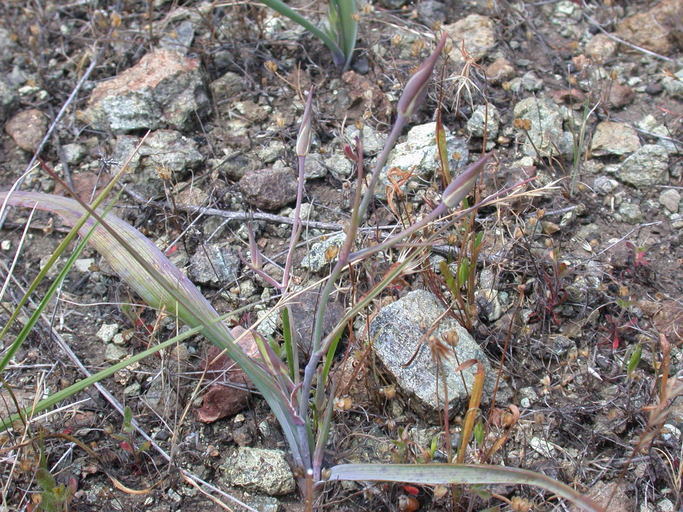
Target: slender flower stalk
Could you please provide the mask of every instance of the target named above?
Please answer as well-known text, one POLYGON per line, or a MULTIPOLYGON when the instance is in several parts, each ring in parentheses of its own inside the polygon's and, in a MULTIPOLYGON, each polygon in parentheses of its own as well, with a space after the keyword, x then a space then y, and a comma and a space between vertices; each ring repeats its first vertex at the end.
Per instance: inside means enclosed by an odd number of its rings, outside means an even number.
POLYGON ((445 45, 448 36, 444 33, 441 37, 434 51, 409 80, 406 85, 397 107, 397 118, 382 151, 376 160, 366 194, 360 206, 359 216, 362 222, 370 203, 374 196, 374 191, 377 185, 381 171, 384 167, 403 129, 407 125, 417 106, 424 98, 428 84, 439 56, 445 45))
MULTIPOLYGON (((321 347, 323 335, 323 325, 329 299, 339 277, 348 263, 357 230, 362 222, 372 199, 381 171, 386 164, 388 157, 403 129, 409 121, 417 106, 424 98, 427 87, 439 56, 445 45, 447 36, 443 34, 434 51, 420 67, 408 82, 399 102, 397 118, 382 151, 378 157, 372 172, 371 178, 362 200, 354 204, 353 215, 344 244, 339 253, 337 261, 330 274, 321 295, 316 312, 311 345, 311 355, 304 371, 299 408, 299 417, 308 418, 310 409, 309 399, 314 378, 320 362, 329 346, 321 347)), ((359 178, 356 199, 360 199, 361 180, 359 178)), ((362 153, 358 158, 358 166, 362 171, 362 153)), ((319 478, 320 474, 314 474, 315 478, 319 478)))
POLYGON ((296 150, 298 162, 298 176, 296 204, 294 214, 294 219, 288 252, 286 259, 281 289, 285 290, 289 283, 294 252, 295 247, 299 240, 302 228, 301 215, 301 205, 303 200, 303 196, 305 180, 305 164, 306 158, 309 152, 312 138, 312 103, 314 88, 310 89, 305 106, 296 142, 296 150))

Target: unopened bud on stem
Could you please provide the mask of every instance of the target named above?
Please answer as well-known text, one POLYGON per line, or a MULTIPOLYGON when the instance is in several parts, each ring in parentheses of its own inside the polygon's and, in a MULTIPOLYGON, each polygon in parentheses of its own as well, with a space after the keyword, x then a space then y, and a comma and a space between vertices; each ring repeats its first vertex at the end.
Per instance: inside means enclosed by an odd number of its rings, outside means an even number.
POLYGON ((298 157, 306 157, 309 151, 312 137, 312 109, 313 87, 309 92, 297 138, 296 147, 296 152, 298 157))
POLYGON ((472 188, 477 177, 491 157, 491 154, 486 154, 466 168, 464 172, 459 175, 456 179, 452 181, 444 191, 442 197, 442 203, 449 209, 458 205, 466 196, 472 188))
POLYGON ((397 104, 398 115, 407 118, 411 117, 417 105, 421 102, 424 97, 426 89, 439 56, 446 43, 447 35, 444 33, 440 39, 434 51, 413 75, 409 80, 406 85, 403 93, 397 104))

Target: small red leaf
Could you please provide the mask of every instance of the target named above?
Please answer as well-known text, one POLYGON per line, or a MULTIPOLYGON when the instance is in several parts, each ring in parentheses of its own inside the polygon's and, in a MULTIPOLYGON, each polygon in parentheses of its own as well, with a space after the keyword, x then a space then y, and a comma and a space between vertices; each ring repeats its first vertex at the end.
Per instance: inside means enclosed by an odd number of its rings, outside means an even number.
POLYGON ((417 496, 420 492, 418 488, 414 486, 410 485, 403 485, 402 487, 405 492, 413 496, 417 496))
POLYGON ((350 160, 354 162, 358 159, 353 149, 350 145, 347 144, 343 146, 343 151, 346 157, 350 160))
POLYGON ((128 452, 133 453, 133 448, 130 443, 129 443, 126 441, 122 441, 119 443, 119 447, 123 450, 128 452))

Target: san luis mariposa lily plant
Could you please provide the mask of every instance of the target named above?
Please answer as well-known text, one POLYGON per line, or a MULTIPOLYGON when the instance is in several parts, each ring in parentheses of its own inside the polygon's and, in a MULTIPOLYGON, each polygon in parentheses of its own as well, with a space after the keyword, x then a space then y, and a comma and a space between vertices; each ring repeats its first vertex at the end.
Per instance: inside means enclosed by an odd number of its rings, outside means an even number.
POLYGON ((358 14, 355 0, 329 0, 327 22, 327 26, 321 29, 304 17, 281 0, 258 0, 262 3, 294 21, 300 25, 323 42, 331 52, 335 65, 344 71, 348 68, 351 62, 356 44, 358 29, 358 14))
MULTIPOLYGON (((397 116, 388 139, 369 176, 365 177, 361 141, 348 153, 354 158, 358 184, 344 242, 319 296, 307 361, 300 361, 299 341, 293 315, 286 312, 296 296, 290 285, 293 252, 301 233, 300 211, 303 198, 304 168, 312 137, 312 92, 308 97, 296 145, 299 185, 289 251, 282 281, 268 280, 282 292, 282 300, 275 306, 283 312, 286 357, 280 358, 268 343, 255 336, 261 359, 252 359, 245 354, 223 319, 187 277, 148 239, 133 227, 108 211, 105 200, 124 170, 119 173, 90 206, 79 200, 32 192, 0 192, 1 204, 48 210, 73 227, 52 256, 46 268, 53 264, 71 241, 80 235, 80 242, 40 303, 0 361, 0 375, 35 324, 35 319, 87 243, 94 247, 129 286, 149 305, 177 318, 225 352, 247 374, 256 390, 261 393, 279 422, 288 444, 306 510, 313 511, 319 487, 327 481, 346 480, 409 482, 421 484, 523 484, 536 485, 573 502, 585 511, 601 511, 592 501, 565 485, 541 474, 521 469, 475 464, 343 464, 323 468, 323 455, 332 423, 335 383, 330 374, 334 353, 345 326, 423 253, 423 247, 417 248, 388 270, 379 283, 345 313, 332 331, 324 335, 323 322, 330 298, 345 271, 351 266, 393 247, 433 223, 446 217, 452 222, 471 211, 453 212, 472 189, 477 177, 491 159, 491 155, 483 155, 447 186, 438 205, 420 221, 371 248, 356 248, 357 234, 364 220, 382 169, 399 137, 423 99, 439 56, 447 42, 443 35, 432 53, 409 80, 397 105, 397 116), (369 185, 361 192, 363 181, 369 185)), ((159 349, 153 348, 60 391, 27 410, 1 420, 3 428, 11 428, 15 421, 44 410, 136 360, 159 349)), ((0 335, 4 339, 20 310, 46 273, 41 271, 0 335)), ((252 268, 261 275, 257 254, 252 250, 252 268)), ((161 343, 158 347, 167 346, 176 339, 161 343)))

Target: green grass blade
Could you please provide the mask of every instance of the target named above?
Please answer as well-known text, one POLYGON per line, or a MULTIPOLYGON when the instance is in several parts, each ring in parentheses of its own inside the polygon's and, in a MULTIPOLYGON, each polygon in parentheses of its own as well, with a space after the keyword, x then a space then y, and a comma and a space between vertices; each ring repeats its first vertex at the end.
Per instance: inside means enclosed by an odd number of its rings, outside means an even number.
POLYGON ((318 385, 315 394, 316 411, 321 411, 325 396, 325 387, 338 345, 343 335, 343 330, 339 329, 333 340, 326 354, 322 370, 318 378, 318 385))
POLYGON ((341 339, 344 330, 339 330, 339 331, 334 338, 326 355, 324 364, 321 375, 323 382, 326 382, 333 362, 337 347, 341 339))
POLYGON ((281 317, 285 351, 290 378, 296 383, 298 378, 298 351, 293 339, 289 315, 289 309, 286 307, 282 309, 281 317))
MULTIPOLYGON (((63 267, 49 287, 47 291, 20 331, 16 338, 8 348, 0 362, 0 373, 1 375, 16 352, 21 346, 37 323, 42 313, 76 261, 83 251, 92 232, 91 229, 79 243, 63 267)), ((10 318, 0 334, 0 341, 4 338, 22 308, 53 265, 56 260, 63 252, 68 244, 60 243, 46 264, 36 277, 22 299, 13 312, 10 318)), ((70 241, 73 237, 66 237, 63 241, 68 239, 70 241)), ((83 223, 88 218, 84 216, 83 223)), ((73 231, 75 236, 78 231, 73 231)))
POLYGON ((340 66, 344 63, 345 55, 343 51, 331 37, 308 20, 296 12, 283 2, 279 0, 257 0, 260 2, 282 14, 303 27, 312 34, 319 38, 328 48, 332 53, 336 65, 340 66))
MULTIPOLYGON (((75 383, 38 402, 35 406, 28 407, 21 411, 21 414, 28 415, 34 415, 44 411, 52 407, 58 403, 125 368, 138 361, 142 360, 159 351, 172 346, 187 338, 200 333, 202 329, 200 325, 181 334, 130 357, 105 369, 75 383)), ((4 429, 8 428, 16 421, 20 419, 19 412, 6 418, 0 419, 0 428, 4 429)))
MULTIPOLYGON (((84 235, 94 227, 89 241, 119 275, 125 281, 150 305, 164 310, 178 317, 190 327, 204 326, 202 332, 210 342, 225 350, 238 366, 242 368, 262 394, 278 419, 289 442, 296 462, 307 466, 310 459, 309 446, 299 446, 297 431, 303 423, 296 415, 290 402, 288 392, 278 388, 273 378, 258 364, 247 356, 234 342, 234 338, 225 324, 214 321, 219 315, 189 279, 172 264, 168 259, 151 241, 130 225, 112 214, 106 214, 104 218, 94 211, 87 209, 94 218, 87 218, 80 231, 84 235)), ((29 192, 15 192, 8 199, 8 205, 35 207, 57 214, 69 225, 78 222, 87 207, 73 200, 58 196, 29 192)), ((4 200, 8 193, 0 192, 0 200, 4 200)))
POLYGON ((329 480, 376 481, 405 482, 420 484, 441 485, 463 484, 470 485, 493 484, 513 485, 522 484, 537 486, 566 499, 572 502, 586 512, 604 512, 602 508, 588 498, 566 485, 539 473, 533 472, 528 470, 490 465, 452 464, 344 464, 330 468, 329 480))
POLYGON ((450 166, 449 166, 447 142, 445 128, 443 124, 441 109, 439 108, 436 114, 436 140, 441 174, 445 186, 449 185, 451 181, 450 166))
POLYGON ((330 10, 335 9, 337 14, 337 25, 335 29, 337 32, 339 44, 345 56, 344 69, 348 68, 352 58, 355 48, 358 30, 358 21, 356 20, 357 12, 355 0, 330 0, 330 10))

